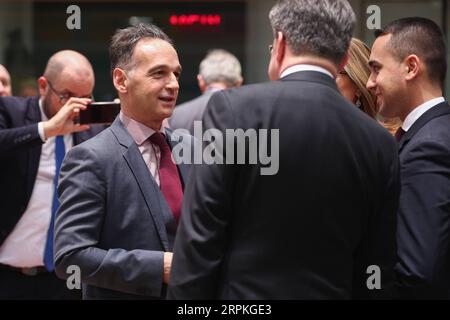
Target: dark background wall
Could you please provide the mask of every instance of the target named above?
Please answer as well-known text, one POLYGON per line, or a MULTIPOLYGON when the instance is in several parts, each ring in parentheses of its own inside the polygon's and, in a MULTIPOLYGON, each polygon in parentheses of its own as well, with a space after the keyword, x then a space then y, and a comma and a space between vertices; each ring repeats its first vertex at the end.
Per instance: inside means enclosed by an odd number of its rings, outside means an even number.
POLYGON ((92 2, 80 4, 82 21, 80 30, 69 30, 66 26, 66 21, 69 16, 66 12, 67 3, 43 2, 35 2, 33 6, 34 21, 33 30, 34 54, 32 58, 36 76, 42 74, 46 62, 51 54, 62 49, 73 49, 81 52, 89 58, 93 65, 96 76, 96 87, 94 93, 96 100, 112 100, 116 95, 111 82, 108 49, 110 39, 116 29, 129 26, 130 22, 139 21, 154 23, 160 27, 174 40, 183 69, 180 81, 180 90, 179 103, 200 95, 196 80, 199 64, 209 50, 215 48, 223 48, 235 54, 240 60, 245 71, 245 22, 246 6, 244 2, 201 2, 157 3, 153 2, 99 3, 92 2), (220 25, 215 25, 195 23, 191 25, 172 25, 169 18, 174 15, 180 16, 189 14, 208 15, 220 16, 220 25))

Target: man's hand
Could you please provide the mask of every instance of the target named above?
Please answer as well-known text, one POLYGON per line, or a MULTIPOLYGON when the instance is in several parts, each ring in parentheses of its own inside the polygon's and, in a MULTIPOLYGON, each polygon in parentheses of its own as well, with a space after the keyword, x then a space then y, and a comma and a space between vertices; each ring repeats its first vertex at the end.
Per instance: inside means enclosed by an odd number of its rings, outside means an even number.
POLYGON ((80 110, 85 110, 87 106, 91 101, 91 99, 83 98, 79 98, 71 97, 67 102, 51 119, 43 123, 45 137, 48 138, 55 136, 68 134, 70 133, 84 131, 89 129, 88 125, 75 124, 73 120, 80 115, 79 114, 80 110))
POLYGON ((169 276, 171 268, 173 253, 169 252, 165 252, 164 254, 164 258, 163 275, 163 282, 167 284, 169 283, 169 276))

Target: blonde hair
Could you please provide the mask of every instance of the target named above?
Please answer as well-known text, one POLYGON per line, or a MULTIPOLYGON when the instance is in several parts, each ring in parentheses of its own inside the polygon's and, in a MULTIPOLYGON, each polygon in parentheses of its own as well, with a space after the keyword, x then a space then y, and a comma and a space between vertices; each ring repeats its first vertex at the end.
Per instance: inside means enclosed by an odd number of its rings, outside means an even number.
POLYGON ((375 98, 370 91, 365 87, 370 75, 370 70, 368 64, 370 53, 371 52, 367 45, 358 39, 352 38, 349 50, 349 59, 347 64, 344 68, 345 71, 361 93, 361 109, 372 118, 375 118, 378 111, 376 105, 375 98))
POLYGON ((370 75, 370 69, 368 63, 371 51, 365 43, 356 38, 352 38, 349 50, 349 59, 347 64, 344 68, 349 77, 357 87, 361 93, 361 109, 367 114, 378 121, 383 126, 393 135, 402 124, 401 120, 397 118, 387 118, 377 115, 378 109, 376 103, 376 99, 368 89, 367 90, 366 84, 370 75))
POLYGON ((391 134, 395 136, 396 131, 402 126, 402 121, 398 118, 388 118, 380 116, 378 116, 378 120, 380 124, 384 126, 391 134))

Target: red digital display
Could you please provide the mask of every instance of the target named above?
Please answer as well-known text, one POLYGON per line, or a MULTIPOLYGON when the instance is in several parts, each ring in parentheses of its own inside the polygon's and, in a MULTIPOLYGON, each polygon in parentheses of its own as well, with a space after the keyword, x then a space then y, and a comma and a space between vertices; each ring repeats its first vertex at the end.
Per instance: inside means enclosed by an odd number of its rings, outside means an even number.
POLYGON ((221 23, 221 15, 217 14, 183 14, 181 15, 171 15, 169 21, 172 26, 189 26, 193 25, 214 26, 219 26, 221 23))

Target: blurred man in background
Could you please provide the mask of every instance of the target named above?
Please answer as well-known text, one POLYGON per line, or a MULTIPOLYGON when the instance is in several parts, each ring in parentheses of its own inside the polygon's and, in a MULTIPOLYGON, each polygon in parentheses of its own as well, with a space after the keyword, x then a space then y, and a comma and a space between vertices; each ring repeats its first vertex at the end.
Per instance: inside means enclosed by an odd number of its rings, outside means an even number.
POLYGON ((79 125, 73 122, 81 109, 85 109, 91 99, 94 86, 94 73, 91 65, 85 56, 75 51, 65 50, 56 53, 49 59, 43 75, 38 80, 39 96, 29 98, 7 97, 0 97, 0 185, 0 299, 71 299, 80 297, 80 292, 68 290, 65 282, 57 278, 54 272, 53 257, 53 218, 59 204, 55 190, 60 166, 66 150, 88 139, 101 129, 91 129, 86 125, 79 125))
POLYGON ((183 128, 189 130, 192 136, 194 133, 194 121, 201 121, 203 113, 209 100, 213 93, 225 89, 242 85, 243 79, 241 73, 241 66, 239 61, 233 54, 221 49, 215 49, 208 53, 206 57, 201 61, 197 78, 198 84, 202 95, 192 100, 179 105, 176 107, 172 116, 169 120, 170 127, 173 129, 183 128))

